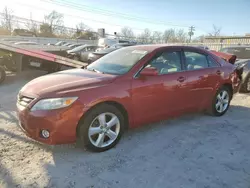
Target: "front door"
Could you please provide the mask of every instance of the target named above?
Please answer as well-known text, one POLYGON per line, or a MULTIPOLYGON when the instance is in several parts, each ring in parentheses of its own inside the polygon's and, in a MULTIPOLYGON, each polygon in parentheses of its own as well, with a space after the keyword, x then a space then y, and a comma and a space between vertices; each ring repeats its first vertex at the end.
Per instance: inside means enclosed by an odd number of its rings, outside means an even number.
POLYGON ((185 107, 185 95, 186 91, 185 80, 185 72, 183 72, 183 67, 181 55, 181 50, 168 50, 160 53, 145 65, 145 68, 150 67, 155 67, 158 71, 158 75, 152 76, 140 76, 140 73, 132 82, 132 99, 134 116, 134 120, 136 124, 153 122, 162 119, 168 115, 173 114, 184 107, 185 107))

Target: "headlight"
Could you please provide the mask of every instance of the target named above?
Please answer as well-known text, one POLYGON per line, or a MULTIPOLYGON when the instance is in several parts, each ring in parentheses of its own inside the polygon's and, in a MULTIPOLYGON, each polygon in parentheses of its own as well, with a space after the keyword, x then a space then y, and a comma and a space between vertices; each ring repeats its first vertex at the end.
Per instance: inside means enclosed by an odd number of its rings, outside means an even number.
POLYGON ((50 110, 63 108, 69 106, 76 101, 78 97, 67 97, 63 98, 57 98, 43 99, 37 102, 31 109, 31 111, 42 110, 50 110))

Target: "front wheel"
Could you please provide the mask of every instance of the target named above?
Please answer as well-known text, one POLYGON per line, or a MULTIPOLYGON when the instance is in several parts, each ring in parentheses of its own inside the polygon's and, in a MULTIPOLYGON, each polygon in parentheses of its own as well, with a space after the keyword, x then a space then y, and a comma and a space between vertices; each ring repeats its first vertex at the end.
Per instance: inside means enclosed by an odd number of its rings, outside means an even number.
POLYGON ((217 92, 213 99, 210 111, 210 114, 214 116, 221 116, 225 114, 228 109, 229 108, 232 96, 232 94, 228 87, 222 86, 217 92))
POLYGON ((91 110, 78 125, 77 139, 77 143, 82 147, 82 146, 88 149, 96 152, 100 152, 105 151, 115 146, 119 141, 124 130, 124 118, 121 112, 114 106, 106 104, 103 104, 91 110))

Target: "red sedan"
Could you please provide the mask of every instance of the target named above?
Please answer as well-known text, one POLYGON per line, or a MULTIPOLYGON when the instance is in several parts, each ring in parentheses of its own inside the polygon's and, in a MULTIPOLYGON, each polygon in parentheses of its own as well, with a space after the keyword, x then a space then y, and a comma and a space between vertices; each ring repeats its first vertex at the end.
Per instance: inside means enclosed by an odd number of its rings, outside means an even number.
POLYGON ((74 69, 58 72, 37 78, 31 81, 22 88, 18 95, 17 107, 20 125, 24 132, 33 139, 48 144, 59 144, 77 142, 82 146, 94 151, 103 151, 116 146, 126 128, 136 127, 148 123, 158 121, 189 112, 202 111, 206 110, 215 116, 221 116, 228 110, 233 94, 238 91, 240 81, 234 66, 225 60, 206 50, 199 48, 183 46, 170 46, 146 45, 144 46, 134 46, 120 49, 110 53, 94 62, 85 69, 74 69))

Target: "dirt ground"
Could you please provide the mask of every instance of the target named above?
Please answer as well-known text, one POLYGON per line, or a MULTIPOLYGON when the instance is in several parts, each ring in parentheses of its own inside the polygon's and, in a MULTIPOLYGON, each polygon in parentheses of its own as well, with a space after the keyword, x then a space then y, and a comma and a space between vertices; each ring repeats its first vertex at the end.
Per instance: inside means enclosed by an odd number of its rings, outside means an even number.
POLYGON ((20 76, 9 76, 4 85, 0 85, 0 188, 29 187, 82 188, 86 187, 97 188, 114 187, 129 188, 161 188, 165 187, 182 188, 198 187, 203 188, 250 188, 250 182, 250 95, 237 94, 234 98, 227 114, 222 117, 216 118, 201 114, 190 115, 150 125, 134 130, 128 131, 115 148, 103 153, 92 153, 76 148, 75 145, 48 146, 40 144, 26 137, 17 126, 15 111, 16 96, 20 88, 32 78, 37 77, 41 73, 27 72, 20 76))

